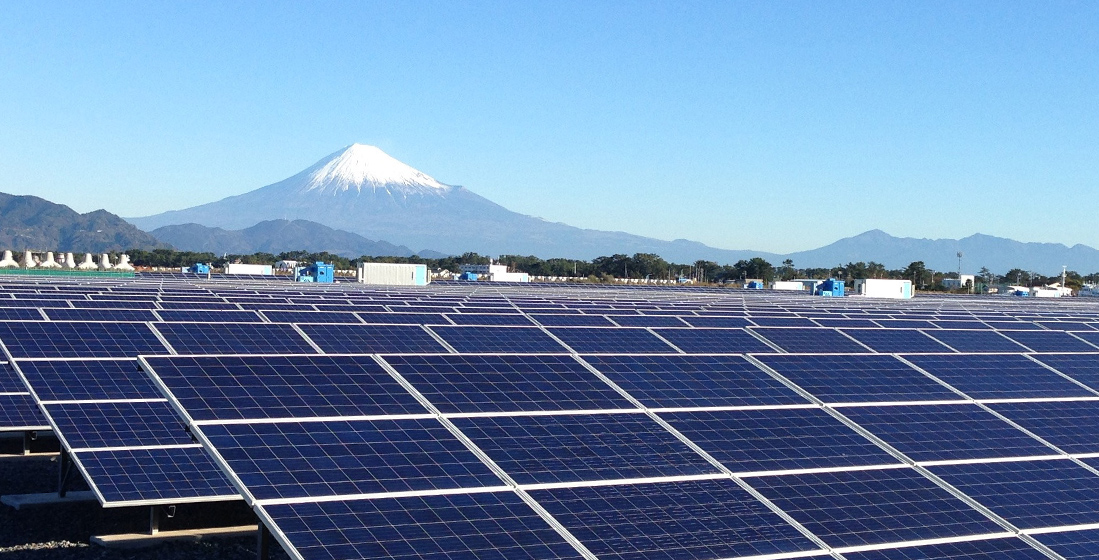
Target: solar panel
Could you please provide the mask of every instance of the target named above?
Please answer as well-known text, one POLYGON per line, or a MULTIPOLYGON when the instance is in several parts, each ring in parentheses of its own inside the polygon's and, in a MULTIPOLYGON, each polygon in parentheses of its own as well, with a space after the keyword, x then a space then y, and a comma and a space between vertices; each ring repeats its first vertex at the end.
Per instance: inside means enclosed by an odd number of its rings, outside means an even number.
POLYGON ((147 325, 140 323, 43 322, 0 322, 0 338, 12 358, 98 357, 132 357, 141 354, 163 353, 168 352, 147 325))
POLYGON ((1050 402, 1030 401, 1032 402, 1002 403, 989 405, 992 409, 1060 448, 1069 453, 1099 453, 1099 401, 1058 401, 1050 402))
POLYGON ((1057 331, 1076 331, 1095 332, 1095 329, 1091 327, 1088 323, 1081 321, 1035 321, 1035 323, 1044 327, 1047 329, 1057 331))
POLYGON ((1055 527, 1099 522, 1099 476, 1069 460, 1045 460, 1039 461, 1001 462, 935 466, 929 470, 1019 528, 1055 527))
POLYGON ((538 327, 485 327, 463 326, 434 326, 430 328, 459 353, 542 353, 567 352, 567 349, 538 327))
POLYGON ((87 474, 92 490, 99 495, 103 503, 152 502, 177 503, 181 501, 214 501, 241 498, 232 487, 222 470, 209 457, 205 450, 196 445, 189 447, 138 449, 116 449, 74 452, 73 456, 87 474))
POLYGON ((792 409, 699 411, 660 414, 676 429, 732 471, 737 472, 753 472, 842 467, 897 463, 895 459, 876 445, 818 407, 792 409))
POLYGON ((635 408, 630 402, 569 356, 470 356, 443 355, 439 356, 385 356, 385 360, 430 401, 444 413, 573 410, 599 410, 635 408))
MULTIPOLYGON (((1099 332, 1093 331, 1091 332, 1075 332, 1071 334, 1081 339, 1092 345, 1096 349, 1080 350, 1079 351, 1095 352, 1099 350, 1099 332)), ((1067 346, 1080 347, 1073 342, 1068 341, 1067 346)), ((1056 350, 1059 351, 1077 351, 1075 350, 1069 350, 1056 350)))
POLYGON ((22 360, 18 362, 21 371, 38 398, 44 401, 79 400, 142 399, 157 399, 163 397, 148 376, 140 367, 135 359, 120 360, 22 360))
POLYGON ((957 330, 962 329, 988 329, 993 328, 988 325, 980 321, 974 320, 934 320, 933 322, 939 329, 953 329, 957 330))
POLYGON ((406 353, 424 353, 447 352, 446 348, 428 332, 419 326, 409 325, 334 325, 303 324, 298 327, 326 353, 374 353, 383 352, 406 353))
POLYGON ((1034 355, 1037 360, 1050 366, 1093 389, 1099 390, 1099 360, 1097 355, 1075 354, 1066 354, 1060 355, 1052 354, 1034 355))
POLYGON ((1052 454, 1053 450, 1013 426, 975 405, 964 403, 960 404, 883 406, 873 407, 843 407, 840 412, 915 461, 928 461, 1035 456, 1052 454))
POLYGON ((48 422, 39 409, 31 395, 27 393, 1 393, 0 398, 0 432, 38 430, 49 429, 48 422))
POLYGON ((577 352, 582 353, 677 353, 674 349, 646 329, 640 328, 597 328, 576 327, 572 328, 548 328, 551 333, 577 352))
POLYGON ((960 352, 1022 352, 1026 349, 997 332, 985 330, 949 330, 941 329, 926 332, 927 335, 932 337, 960 352))
POLYGON ((0 362, 0 393, 23 393, 27 392, 26 386, 15 370, 6 362, 0 362))
POLYGON ((620 560, 643 560, 653 558, 700 560, 814 551, 819 550, 810 540, 729 479, 644 484, 556 488, 528 492, 598 558, 620 560))
POLYGON ((932 544, 856 552, 844 552, 844 557, 849 560, 989 560, 993 559, 1004 560, 1047 560, 1047 556, 1018 538, 993 538, 987 539, 932 544))
POLYGON ((823 327, 838 328, 877 328, 880 326, 871 320, 867 319, 835 318, 814 318, 813 322, 823 327))
POLYGON ((808 356, 760 355, 759 360, 826 403, 949 400, 961 400, 960 396, 893 357, 873 355, 812 355, 808 356))
POLYGON ((51 321, 91 321, 114 322, 148 322, 157 321, 157 317, 152 311, 145 309, 77 309, 58 308, 43 310, 51 321))
POLYGON ((289 311, 270 310, 261 312, 271 323, 333 323, 350 324, 363 323, 359 319, 357 314, 348 312, 312 311, 289 311))
MULTIPOLYGON (((1066 332, 1054 331, 1001 331, 1002 334, 1036 352, 1092 352, 1099 351, 1097 347, 1093 346, 1066 332)), ((1078 333, 1079 336, 1091 336, 1087 333, 1078 333)))
POLYGON ((570 545, 518 496, 511 492, 485 492, 481 493, 279 504, 261 506, 260 510, 273 521, 293 549, 303 558, 389 558, 395 560, 425 560, 449 558, 492 560, 581 560, 580 554, 570 545))
POLYGON ((533 484, 711 474, 720 472, 655 421, 643 413, 618 414, 527 416, 455 418, 454 424, 519 484, 533 484))
POLYGON ((681 319, 690 325, 696 327, 727 328, 741 328, 753 325, 745 317, 722 316, 682 316, 681 319))
POLYGON ((816 324, 809 319, 798 317, 782 317, 760 316, 750 316, 751 322, 760 327, 789 327, 816 328, 816 324))
POLYGON ((937 327, 933 322, 925 320, 903 319, 875 319, 876 323, 885 328, 894 329, 936 329, 937 327))
POLYGON ((373 312, 369 313, 359 312, 355 314, 364 322, 370 324, 389 324, 448 325, 452 324, 445 316, 440 313, 379 313, 373 312))
POLYGON ((337 496, 352 496, 365 494, 500 486, 500 479, 436 419, 404 418, 405 419, 308 422, 288 422, 202 425, 201 430, 253 498, 258 500, 337 496))
POLYGON ((115 402, 69 402, 44 405, 45 411, 56 425, 59 435, 71 449, 130 447, 161 445, 187 445, 193 443, 176 414, 165 401, 141 402, 115 402))
POLYGON ((183 310, 157 310, 156 313, 163 322, 189 322, 212 323, 244 323, 263 322, 262 318, 253 311, 233 310, 205 311, 183 310))
POLYGON ((235 304, 218 301, 174 301, 161 299, 159 305, 164 309, 199 310, 215 311, 220 310, 240 310, 241 308, 235 304))
POLYGON ((230 323, 161 323, 155 327, 176 352, 182 354, 199 354, 238 353, 242 354, 315 353, 316 351, 293 327, 283 324, 249 323, 234 324, 230 323))
POLYGON ((951 352, 949 348, 917 330, 911 329, 844 329, 843 332, 879 353, 924 353, 951 352))
POLYGON ((561 314, 532 314, 529 316, 542 325, 549 326, 597 326, 609 327, 614 325, 605 316, 597 315, 561 314))
POLYGON ((750 353, 761 353, 776 352, 771 347, 742 329, 679 328, 662 328, 654 330, 658 335, 667 340, 684 352, 690 354, 750 353))
POLYGON ((646 406, 656 408, 734 406, 755 405, 806 404, 806 400, 759 368, 738 356, 583 356, 585 360, 646 406))
POLYGON ((531 326, 532 322, 525 316, 520 314, 491 314, 453 313, 446 316, 454 323, 460 325, 499 326, 531 326))
POLYGON ((787 352, 794 353, 868 353, 872 351, 845 336, 838 330, 823 328, 784 328, 756 327, 751 330, 762 336, 787 352))
POLYGON ((369 356, 174 356, 170 357, 144 357, 145 361, 193 420, 231 420, 249 418, 303 418, 425 413, 423 406, 369 356))
POLYGON ((906 357, 913 363, 970 396, 977 399, 1097 396, 1096 394, 1021 355, 982 356, 978 355, 918 355, 906 357))
POLYGON ((1082 560, 1095 557, 1095 551, 1099 545, 1099 529, 1092 529, 1088 530, 1056 532, 1034 535, 1034 538, 1068 560, 1082 560))
POLYGON ((0 307, 0 321, 35 321, 43 319, 42 314, 39 310, 31 307, 22 308, 0 307))
POLYGON ((974 535, 1003 532, 1001 527, 910 468, 817 473, 749 478, 747 482, 830 546, 856 546, 974 535))
POLYGON ((624 327, 684 327, 689 326, 675 316, 623 315, 606 316, 618 325, 624 327))

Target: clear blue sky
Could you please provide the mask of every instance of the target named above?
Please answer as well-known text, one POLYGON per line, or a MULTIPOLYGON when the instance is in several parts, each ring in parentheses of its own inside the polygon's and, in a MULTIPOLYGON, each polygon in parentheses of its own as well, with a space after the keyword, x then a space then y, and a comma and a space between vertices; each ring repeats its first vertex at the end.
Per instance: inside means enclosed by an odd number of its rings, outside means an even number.
POLYGON ((262 2, 4 3, 0 20, 0 191, 37 195, 84 212, 101 207, 128 217, 200 204, 277 182, 352 142, 371 143, 445 183, 460 184, 515 211, 583 227, 620 230, 666 239, 688 238, 720 247, 782 252, 807 249, 876 227, 901 237, 961 237, 978 232, 1024 240, 1099 245, 1099 3, 1091 2, 586 2, 262 2))

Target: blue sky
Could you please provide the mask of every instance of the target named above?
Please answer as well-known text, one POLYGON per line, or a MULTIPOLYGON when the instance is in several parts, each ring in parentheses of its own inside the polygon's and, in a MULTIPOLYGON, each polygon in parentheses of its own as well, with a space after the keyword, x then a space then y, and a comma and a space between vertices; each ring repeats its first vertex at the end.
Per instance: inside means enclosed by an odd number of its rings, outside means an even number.
POLYGON ((783 252, 808 249, 876 227, 898 236, 959 238, 978 232, 1023 240, 1099 245, 1099 3, 1089 2, 512 2, 130 3, 5 3, 0 29, 0 191, 38 195, 83 212, 102 207, 128 217, 201 204, 277 182, 354 141, 373 145, 444 182, 462 185, 515 211, 589 228, 620 230, 664 239, 687 238, 724 248, 783 252))

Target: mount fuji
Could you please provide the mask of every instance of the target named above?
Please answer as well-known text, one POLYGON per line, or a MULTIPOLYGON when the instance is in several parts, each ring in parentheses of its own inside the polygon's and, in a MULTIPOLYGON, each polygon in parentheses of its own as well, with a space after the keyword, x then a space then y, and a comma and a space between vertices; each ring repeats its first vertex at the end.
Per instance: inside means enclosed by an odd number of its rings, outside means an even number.
POLYGON ((514 254, 585 259, 616 253, 654 253, 673 262, 692 262, 699 259, 728 262, 760 256, 770 259, 778 256, 767 253, 718 249, 687 240, 664 241, 625 233, 583 229, 513 212, 461 186, 447 185, 397 160, 374 146, 355 144, 330 155, 301 172, 282 181, 246 193, 199 206, 145 217, 127 219, 146 232, 165 226, 191 223, 233 230, 245 229, 267 220, 310 220, 334 228, 418 250, 425 248, 455 254, 471 251, 489 255, 514 254))

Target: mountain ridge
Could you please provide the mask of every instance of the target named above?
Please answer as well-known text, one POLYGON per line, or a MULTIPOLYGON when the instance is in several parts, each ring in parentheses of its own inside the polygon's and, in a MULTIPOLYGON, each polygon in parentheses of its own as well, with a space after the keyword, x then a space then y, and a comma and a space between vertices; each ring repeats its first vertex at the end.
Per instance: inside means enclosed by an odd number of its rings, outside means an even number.
POLYGON ((116 215, 102 209, 81 214, 65 205, 52 202, 36 196, 0 193, 0 248, 16 251, 31 250, 44 250, 98 253, 134 249, 154 249, 171 247, 116 215))

